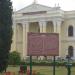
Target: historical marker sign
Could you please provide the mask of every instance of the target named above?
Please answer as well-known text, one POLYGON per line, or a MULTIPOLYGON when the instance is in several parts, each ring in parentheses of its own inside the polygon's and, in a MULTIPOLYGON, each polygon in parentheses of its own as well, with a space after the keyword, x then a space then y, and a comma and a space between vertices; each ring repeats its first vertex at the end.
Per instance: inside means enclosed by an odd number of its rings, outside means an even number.
POLYGON ((28 33, 28 38, 27 49, 27 53, 30 57, 31 55, 34 56, 58 56, 59 54, 59 37, 58 33, 28 33))

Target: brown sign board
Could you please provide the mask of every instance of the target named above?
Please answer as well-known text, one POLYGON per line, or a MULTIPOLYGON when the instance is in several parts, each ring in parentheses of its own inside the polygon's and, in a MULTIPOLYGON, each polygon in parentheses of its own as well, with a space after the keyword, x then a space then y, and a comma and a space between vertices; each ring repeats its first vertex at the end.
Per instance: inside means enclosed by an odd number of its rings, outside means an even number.
POLYGON ((59 54, 59 34, 57 33, 28 33, 28 38, 27 42, 28 40, 27 45, 27 55, 30 56, 58 56, 59 54))

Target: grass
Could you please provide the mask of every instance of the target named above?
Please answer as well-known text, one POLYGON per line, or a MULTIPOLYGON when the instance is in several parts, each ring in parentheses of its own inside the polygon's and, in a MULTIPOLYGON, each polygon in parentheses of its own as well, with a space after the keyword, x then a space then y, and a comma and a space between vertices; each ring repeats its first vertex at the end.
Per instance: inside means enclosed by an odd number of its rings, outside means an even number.
MULTIPOLYGON (((36 70, 36 72, 39 72, 43 75, 53 75, 53 67, 47 66, 33 66, 33 70, 36 70)), ((56 67, 56 75, 67 75, 67 69, 64 67, 56 67)), ((14 72, 17 74, 15 75, 20 75, 18 74, 19 68, 19 66, 14 67, 10 66, 7 68, 7 71, 9 71, 13 73, 14 72)), ((71 75, 75 75, 75 67, 72 67, 71 70, 71 75)), ((26 68, 29 69, 29 66, 26 68)), ((2 75, 1 73, 0 75, 2 75)))
MULTIPOLYGON (((36 70, 41 73, 45 75, 53 75, 53 67, 45 66, 40 67, 42 66, 34 66, 33 69, 36 70)), ((56 75, 67 75, 67 69, 64 67, 56 67, 56 75)), ((71 75, 75 75, 75 68, 73 66, 71 75)))

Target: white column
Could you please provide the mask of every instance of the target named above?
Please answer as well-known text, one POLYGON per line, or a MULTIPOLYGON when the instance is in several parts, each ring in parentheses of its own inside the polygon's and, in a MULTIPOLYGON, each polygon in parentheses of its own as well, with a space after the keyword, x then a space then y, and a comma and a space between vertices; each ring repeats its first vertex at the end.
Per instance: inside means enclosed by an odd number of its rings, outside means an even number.
POLYGON ((46 31, 46 21, 40 21, 39 23, 40 29, 40 33, 45 33, 46 31))
MULTIPOLYGON (((46 33, 46 21, 40 21, 39 23, 40 29, 40 33, 46 33)), ((45 57, 41 56, 37 59, 39 59, 43 60, 44 58, 45 57)))
POLYGON ((57 23, 54 19, 53 21, 54 31, 55 34, 57 32, 56 27, 57 23))
POLYGON ((17 45, 16 47, 17 43, 16 39, 17 29, 17 25, 15 21, 13 23, 13 43, 12 41, 13 46, 13 50, 16 51, 17 49, 16 50, 17 45))
POLYGON ((61 21, 57 21, 57 33, 61 33, 61 21))
POLYGON ((25 37, 26 37, 25 41, 26 39, 25 44, 26 45, 25 52, 25 56, 27 56, 27 37, 28 39, 27 35, 28 37, 29 27, 29 23, 27 22, 25 22, 26 30, 25 37))
POLYGON ((43 33, 46 33, 46 21, 44 21, 43 24, 43 33))
POLYGON ((25 35, 26 31, 26 27, 24 23, 23 24, 23 51, 22 54, 24 59, 25 57, 25 55, 26 51, 25 53, 26 49, 25 51, 26 46, 25 43, 26 39, 25 35))
POLYGON ((24 60, 27 55, 27 34, 29 31, 29 26, 28 22, 24 22, 23 25, 23 59, 24 57, 24 60))
POLYGON ((53 20, 54 29, 54 33, 59 33, 59 56, 63 55, 61 53, 61 21, 59 21, 53 20))
POLYGON ((41 21, 39 22, 40 32, 41 34, 43 31, 43 25, 41 21))
POLYGON ((57 21, 57 33, 59 33, 59 56, 62 56, 61 45, 61 21, 57 21))

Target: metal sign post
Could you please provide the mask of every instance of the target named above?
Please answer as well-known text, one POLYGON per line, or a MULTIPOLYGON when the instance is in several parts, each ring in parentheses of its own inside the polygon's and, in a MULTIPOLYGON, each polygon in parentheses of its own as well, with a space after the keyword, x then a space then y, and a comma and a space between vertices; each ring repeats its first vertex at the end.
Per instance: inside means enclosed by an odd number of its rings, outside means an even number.
POLYGON ((67 75, 71 75, 71 70, 72 64, 70 62, 70 56, 69 55, 67 56, 68 62, 66 65, 67 67, 67 72, 68 70, 67 75))
POLYGON ((53 75, 55 75, 55 56, 53 56, 53 75))
POLYGON ((30 75, 32 75, 32 56, 30 56, 30 75))

